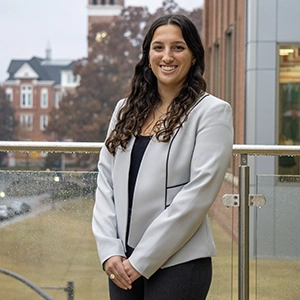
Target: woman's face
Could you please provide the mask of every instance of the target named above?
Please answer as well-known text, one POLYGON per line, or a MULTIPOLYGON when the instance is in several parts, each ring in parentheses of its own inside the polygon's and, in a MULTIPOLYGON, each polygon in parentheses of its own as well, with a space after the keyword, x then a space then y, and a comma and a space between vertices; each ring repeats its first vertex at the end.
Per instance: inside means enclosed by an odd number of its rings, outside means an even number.
POLYGON ((188 73, 195 60, 191 51, 188 47, 182 35, 180 27, 175 25, 165 25, 158 27, 154 33, 150 46, 149 59, 150 66, 158 82, 158 89, 167 88, 173 88, 177 90, 181 88, 186 79, 188 73))

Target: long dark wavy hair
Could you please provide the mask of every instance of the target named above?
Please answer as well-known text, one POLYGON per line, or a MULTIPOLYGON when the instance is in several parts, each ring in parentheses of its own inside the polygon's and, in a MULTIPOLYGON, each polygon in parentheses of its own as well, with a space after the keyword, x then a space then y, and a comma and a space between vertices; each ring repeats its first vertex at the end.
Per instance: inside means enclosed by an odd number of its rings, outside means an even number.
POLYGON ((190 19, 183 15, 179 14, 171 14, 160 17, 153 22, 144 38, 142 50, 142 57, 136 65, 133 77, 131 81, 131 88, 125 103, 118 113, 116 125, 106 140, 105 144, 110 153, 114 155, 119 145, 124 151, 132 135, 138 135, 146 118, 154 109, 160 101, 157 85, 157 79, 149 67, 149 57, 150 45, 156 29, 161 26, 166 25, 175 25, 181 28, 183 38, 191 51, 196 62, 191 66, 186 79, 179 93, 172 101, 164 118, 156 122, 154 131, 157 139, 162 142, 168 142, 174 130, 180 127, 187 118, 190 110, 195 103, 204 93, 206 89, 206 83, 202 76, 205 68, 204 59, 204 50, 200 36, 195 26, 190 19))

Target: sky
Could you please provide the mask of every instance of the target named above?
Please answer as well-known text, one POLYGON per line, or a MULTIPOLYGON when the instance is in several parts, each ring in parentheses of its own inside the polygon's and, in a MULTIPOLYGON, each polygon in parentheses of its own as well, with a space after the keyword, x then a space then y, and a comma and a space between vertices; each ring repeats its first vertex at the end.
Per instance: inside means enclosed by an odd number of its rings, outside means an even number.
MULTIPOLYGON (((48 44, 52 50, 52 59, 70 59, 75 60, 87 56, 87 0, 20 0, 16 1, 10 0, 0 0, 0 26, 1 30, 0 55, 0 83, 3 83, 8 77, 7 70, 12 59, 29 59, 34 56, 44 58, 48 44)), ((152 13, 161 6, 163 0, 125 0, 125 6, 148 6, 149 11, 152 13)), ((183 8, 190 11, 196 8, 202 7, 204 0, 174 0, 178 5, 183 8)))

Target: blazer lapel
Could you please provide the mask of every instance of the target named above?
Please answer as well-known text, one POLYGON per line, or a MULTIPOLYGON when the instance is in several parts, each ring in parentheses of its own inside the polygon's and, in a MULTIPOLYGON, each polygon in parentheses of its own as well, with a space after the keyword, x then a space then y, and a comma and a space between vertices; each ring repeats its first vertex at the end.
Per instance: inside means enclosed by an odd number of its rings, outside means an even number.
POLYGON ((131 152, 135 140, 134 136, 129 142, 125 151, 119 150, 115 157, 113 172, 114 191, 115 201, 116 214, 118 217, 118 229, 121 239, 125 241, 128 212, 128 182, 131 152))
POLYGON ((133 207, 128 242, 131 247, 135 247, 144 232, 156 216, 158 216, 165 208, 166 186, 166 159, 169 147, 169 143, 158 142, 156 139, 152 139, 147 147, 142 160, 136 182, 133 200, 133 207), (149 184, 149 180, 151 180, 151 184, 149 184))

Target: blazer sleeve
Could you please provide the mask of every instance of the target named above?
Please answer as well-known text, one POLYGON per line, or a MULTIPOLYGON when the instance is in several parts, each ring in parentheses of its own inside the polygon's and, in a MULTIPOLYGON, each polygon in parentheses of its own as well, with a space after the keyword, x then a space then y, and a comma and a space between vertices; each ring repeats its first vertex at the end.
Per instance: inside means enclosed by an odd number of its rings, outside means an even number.
MULTIPOLYGON (((215 105, 209 105, 199 116, 197 120, 197 130, 191 162, 190 180, 174 198, 170 206, 165 209, 150 225, 145 232, 129 259, 134 268, 143 275, 148 278, 165 263, 168 259, 185 245, 193 236, 200 227, 217 195, 225 175, 226 171, 229 166, 232 152, 233 135, 232 122, 232 113, 230 105, 227 102, 219 100, 215 105)), ((206 106, 207 102, 202 104, 206 106)), ((186 122, 191 122, 190 119, 186 122)))
MULTIPOLYGON (((125 256, 123 244, 116 234, 117 230, 116 217, 114 201, 114 190, 112 178, 112 169, 114 157, 108 150, 105 145, 104 145, 100 152, 100 155, 98 165, 98 170, 96 194, 96 199, 93 211, 92 226, 93 233, 95 237, 97 247, 100 260, 102 264, 110 257, 116 255, 121 256, 125 256)), ((124 100, 120 100, 116 106, 109 125, 108 134, 111 132, 115 125, 118 112, 124 100)))

